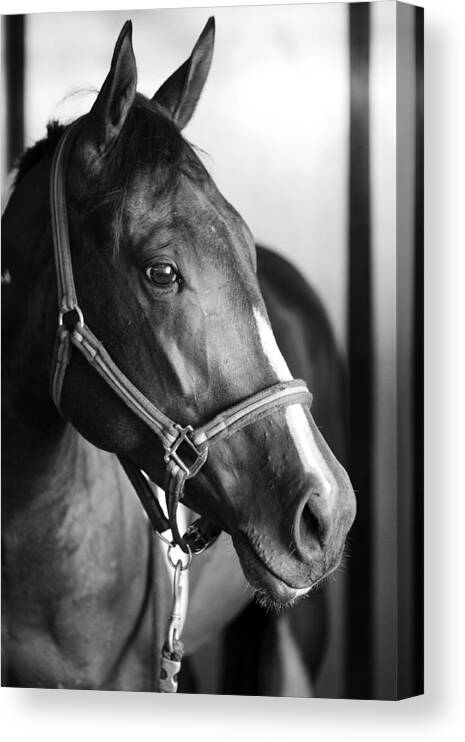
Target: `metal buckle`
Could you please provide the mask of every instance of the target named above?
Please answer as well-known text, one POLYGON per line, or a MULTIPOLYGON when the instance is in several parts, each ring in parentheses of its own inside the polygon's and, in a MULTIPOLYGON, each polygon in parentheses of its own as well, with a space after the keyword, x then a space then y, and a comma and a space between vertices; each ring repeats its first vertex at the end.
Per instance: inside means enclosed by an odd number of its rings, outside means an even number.
POLYGON ((203 532, 201 527, 203 519, 199 518, 191 524, 186 531, 183 538, 191 554, 199 555, 208 549, 217 539, 221 532, 220 528, 216 532, 212 532, 208 535, 203 532))
POLYGON ((196 459, 194 466, 201 456, 201 451, 196 446, 189 436, 194 430, 192 426, 188 425, 186 427, 176 424, 175 426, 179 433, 179 435, 173 443, 170 448, 165 448, 166 452, 164 456, 164 461, 167 465, 172 459, 188 476, 191 472, 191 468, 186 465, 177 453, 178 448, 182 443, 186 442, 195 455, 196 459))

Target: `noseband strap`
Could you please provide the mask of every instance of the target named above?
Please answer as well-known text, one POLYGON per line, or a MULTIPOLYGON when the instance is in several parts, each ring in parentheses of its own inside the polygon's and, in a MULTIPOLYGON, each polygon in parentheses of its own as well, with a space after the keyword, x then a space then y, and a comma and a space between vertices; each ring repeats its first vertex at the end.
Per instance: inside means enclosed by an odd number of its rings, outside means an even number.
POLYGON ((66 196, 66 174, 71 148, 77 132, 77 121, 63 135, 56 149, 52 163, 50 187, 51 218, 59 303, 58 324, 51 378, 51 393, 56 406, 60 411, 63 385, 73 346, 77 349, 127 407, 157 435, 165 450, 166 477, 164 485, 168 518, 164 514, 146 477, 128 458, 118 457, 137 493, 155 531, 161 534, 170 527, 174 541, 185 551, 199 552, 219 534, 211 525, 197 521, 184 537, 179 533, 176 516, 178 503, 182 499, 186 481, 196 475, 207 461, 210 442, 232 435, 240 429, 268 415, 278 408, 299 403, 310 405, 312 397, 304 381, 294 380, 277 383, 234 405, 197 429, 174 422, 155 405, 125 376, 87 325, 77 299, 72 266, 66 196))

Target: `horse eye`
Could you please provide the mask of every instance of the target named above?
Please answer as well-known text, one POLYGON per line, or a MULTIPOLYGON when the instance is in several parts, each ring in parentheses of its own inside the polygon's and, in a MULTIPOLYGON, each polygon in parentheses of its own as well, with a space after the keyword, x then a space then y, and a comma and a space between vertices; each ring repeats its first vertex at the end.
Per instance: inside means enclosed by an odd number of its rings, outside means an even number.
POLYGON ((151 265, 146 268, 146 277, 155 285, 161 287, 168 287, 179 280, 179 276, 173 265, 169 263, 157 263, 151 265))

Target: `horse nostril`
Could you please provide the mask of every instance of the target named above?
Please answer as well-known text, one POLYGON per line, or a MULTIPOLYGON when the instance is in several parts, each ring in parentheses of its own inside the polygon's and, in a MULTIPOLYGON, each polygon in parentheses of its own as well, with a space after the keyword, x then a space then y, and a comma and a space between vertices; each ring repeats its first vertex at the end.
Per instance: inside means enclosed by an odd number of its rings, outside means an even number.
POLYGON ((321 540, 321 533, 322 529, 319 521, 312 511, 308 503, 304 507, 301 518, 301 528, 304 532, 304 538, 307 534, 313 537, 320 542, 321 540))
POLYGON ((314 499, 319 496, 313 492, 312 498, 307 500, 300 511, 297 515, 297 521, 295 524, 295 544, 299 555, 302 560, 307 562, 319 555, 324 547, 324 543, 326 534, 326 528, 324 523, 318 512, 318 508, 314 508, 314 499))

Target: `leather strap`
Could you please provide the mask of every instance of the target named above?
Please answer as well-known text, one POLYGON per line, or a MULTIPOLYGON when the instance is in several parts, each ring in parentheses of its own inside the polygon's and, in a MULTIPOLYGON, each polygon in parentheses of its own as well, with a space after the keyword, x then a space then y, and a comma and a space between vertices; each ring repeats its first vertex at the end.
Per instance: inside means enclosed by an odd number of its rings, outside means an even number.
POLYGON ((303 380, 292 380, 277 383, 236 404, 218 415, 212 420, 194 431, 192 437, 196 445, 200 446, 207 442, 209 443, 217 437, 229 437, 243 427, 267 415, 276 408, 298 403, 311 404, 312 396, 303 380))
POLYGON ((197 474, 207 460, 209 443, 221 437, 228 437, 244 427, 282 407, 299 403, 311 405, 312 397, 304 381, 294 380, 277 383, 236 404, 195 430, 190 426, 183 426, 174 422, 149 400, 120 370, 101 343, 87 326, 78 303, 74 281, 70 245, 66 195, 66 175, 70 152, 78 129, 78 120, 65 131, 56 149, 52 163, 50 186, 51 216, 59 305, 58 326, 51 379, 51 393, 56 406, 60 411, 63 385, 73 346, 79 351, 96 371, 136 416, 144 422, 160 439, 165 450, 166 475, 164 484, 168 515, 166 519, 148 481, 139 469, 124 456, 119 459, 137 493, 155 531, 161 533, 170 528, 175 542, 185 551, 190 551, 189 541, 205 548, 219 533, 218 529, 198 522, 188 529, 188 541, 179 533, 176 516, 178 504, 182 498, 186 481, 197 474))

